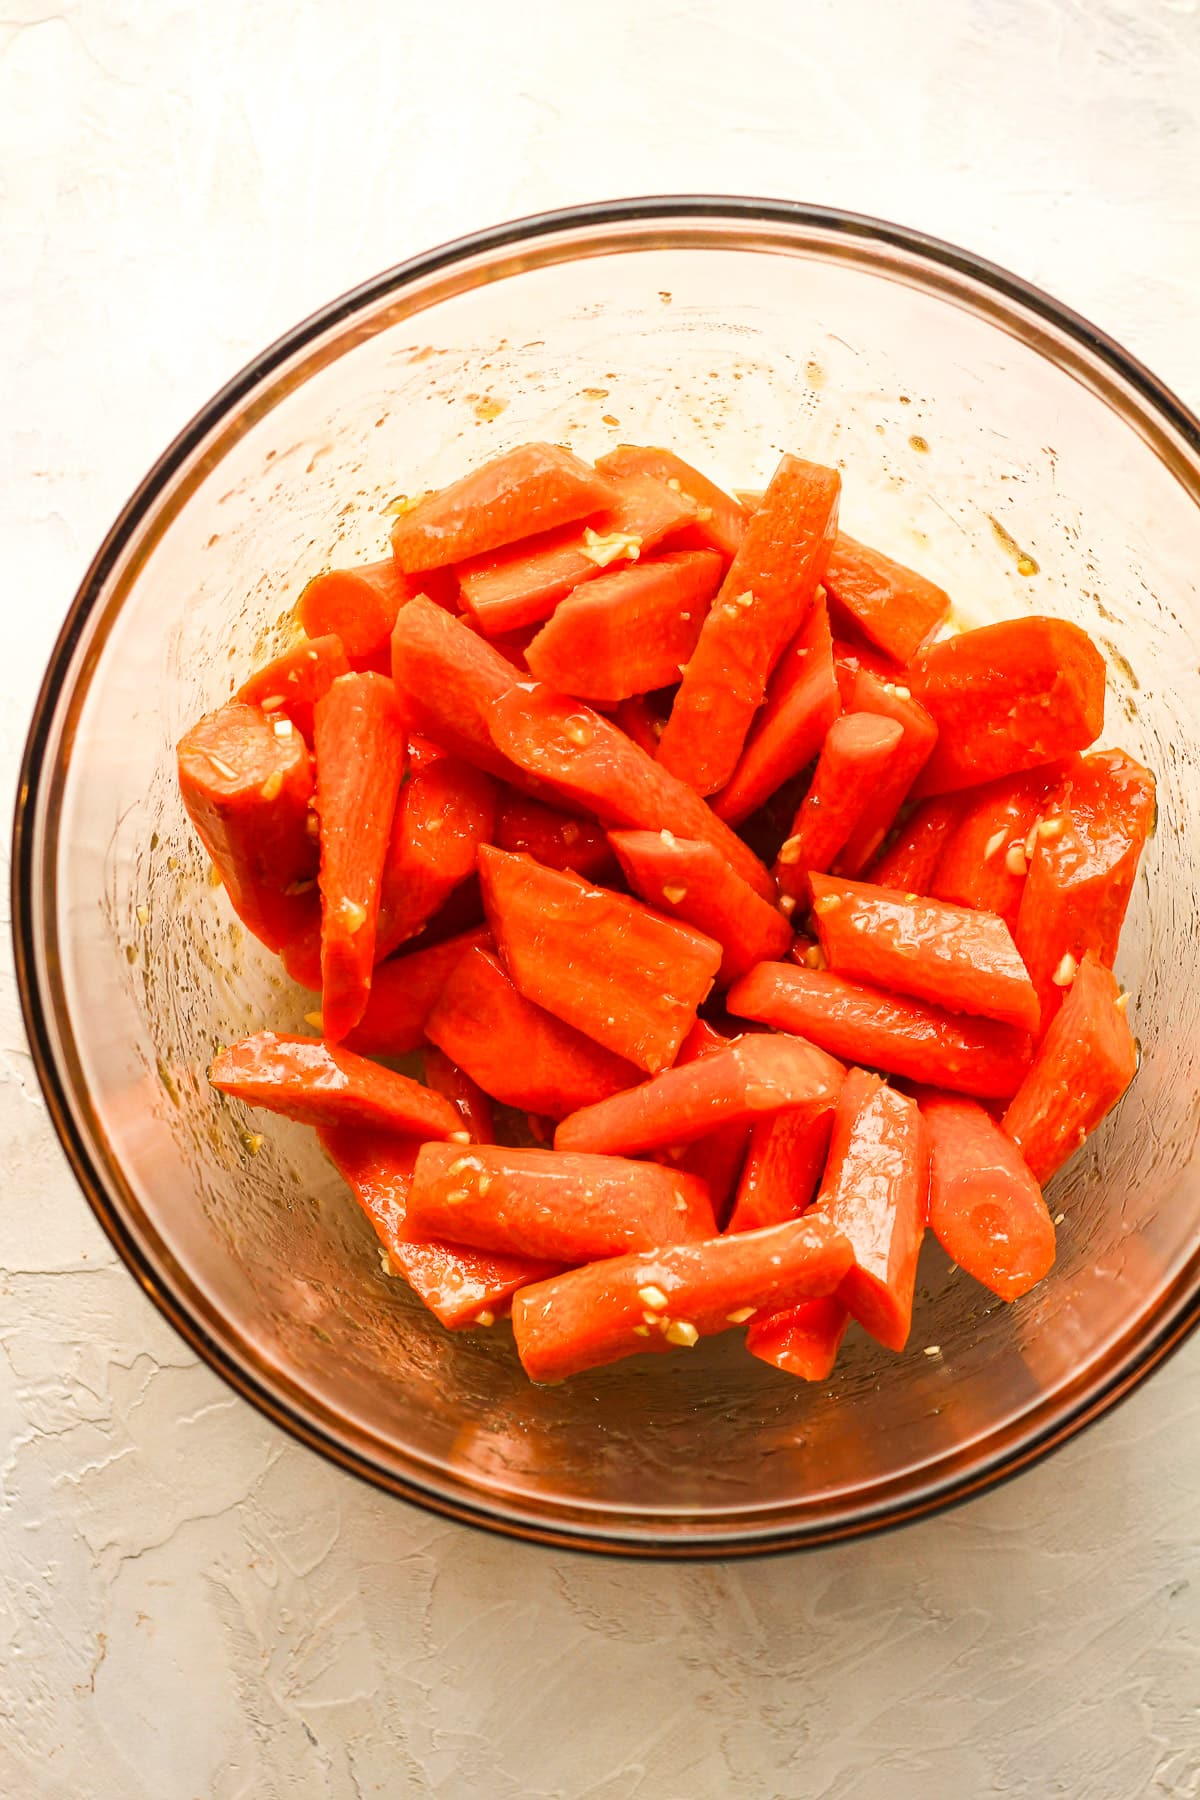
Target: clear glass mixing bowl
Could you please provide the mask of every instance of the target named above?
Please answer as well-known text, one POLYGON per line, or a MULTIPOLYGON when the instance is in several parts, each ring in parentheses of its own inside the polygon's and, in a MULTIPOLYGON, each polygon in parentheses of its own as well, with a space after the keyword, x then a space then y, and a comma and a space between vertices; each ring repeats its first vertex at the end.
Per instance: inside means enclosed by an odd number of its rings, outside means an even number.
POLYGON ((1200 1289, 1200 927, 1196 901, 1200 813, 1200 426, 1127 354, 1038 292, 951 247, 866 219, 777 202, 687 198, 621 202, 521 221, 442 248, 380 276, 292 331, 229 384, 166 452, 114 526, 72 607, 38 703, 27 751, 14 850, 15 932, 26 1021, 49 1107, 87 1196, 133 1273, 196 1350, 273 1420, 377 1485, 455 1517, 548 1542, 643 1555, 729 1554, 819 1543, 916 1516, 1018 1470, 1127 1393, 1195 1323, 1200 1289), (1125 1102, 1049 1193, 1061 1221, 1059 1266, 1033 1295, 1007 1308, 927 1249, 909 1353, 893 1358, 856 1334, 829 1384, 807 1387, 755 1363, 728 1339, 539 1390, 521 1375, 506 1329, 447 1336, 382 1269, 371 1232, 304 1130, 223 1104, 204 1079, 214 1045, 312 1006, 241 931, 207 873, 174 791, 174 740, 283 637, 300 585, 322 565, 383 552, 387 503, 528 437, 562 440, 591 456, 619 441, 669 443, 731 485, 761 486, 783 449, 844 466, 843 522, 943 582, 966 622, 1033 609, 1078 619, 1103 645, 1111 672, 1108 734, 1158 772, 1161 822, 1136 888, 1119 964, 1142 1047, 1142 1072, 1125 1102))

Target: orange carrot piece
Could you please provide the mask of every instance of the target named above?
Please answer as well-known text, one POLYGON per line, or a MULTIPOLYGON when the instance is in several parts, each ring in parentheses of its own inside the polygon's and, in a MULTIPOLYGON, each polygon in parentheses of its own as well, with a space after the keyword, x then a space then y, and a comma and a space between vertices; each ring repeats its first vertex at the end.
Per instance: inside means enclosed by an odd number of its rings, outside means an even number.
POLYGON ((717 985, 726 985, 759 961, 784 956, 792 939, 792 929, 780 912, 759 897, 711 844, 662 832, 610 831, 609 840, 631 889, 648 905, 701 931, 721 945, 722 956, 717 985))
POLYGON ((752 1125, 747 1156, 727 1230, 742 1231, 777 1224, 802 1215, 812 1202, 826 1161, 833 1115, 832 1103, 826 1111, 814 1113, 807 1109, 779 1112, 752 1125))
POLYGON ((401 1056, 420 1048, 425 1039, 425 1024, 440 994, 460 962, 475 948, 491 949, 491 932, 483 926, 453 936, 428 948, 413 949, 376 965, 370 996, 363 1017, 345 1039, 346 1047, 362 1054, 401 1056))
POLYGON ((944 845, 930 892, 936 898, 1000 915, 1015 934, 1027 869, 1037 839, 1030 834, 1050 796, 1067 772, 1078 765, 1079 758, 1071 758, 980 786, 923 802, 924 806, 959 803, 961 818, 944 845))
POLYGON ((857 876, 866 868, 878 851, 935 744, 938 732, 932 718, 905 685, 871 669, 859 654, 839 657, 839 678, 842 688, 842 705, 847 712, 869 712, 899 723, 904 734, 902 745, 897 749, 867 808, 835 861, 836 872, 857 876))
POLYGON ((655 447, 621 445, 596 461, 597 471, 615 479, 639 475, 657 478, 697 507, 696 522, 689 528, 697 538, 730 559, 734 556, 745 533, 748 515, 744 507, 672 451, 655 447))
MULTIPOLYGON (((899 828, 887 847, 870 867, 869 878, 874 884, 922 894, 934 893, 936 875, 944 849, 957 828, 963 813, 963 795, 936 796, 918 804, 899 828)), ((955 899, 955 895, 939 892, 938 898, 955 899)), ((986 910, 1003 911, 998 906, 986 910)))
POLYGON ((420 596, 401 609, 391 640, 393 677, 414 727, 449 752, 520 787, 528 786, 527 778, 497 752, 488 728, 489 706, 513 688, 521 677, 511 663, 466 624, 420 596))
POLYGON ((420 933, 457 887, 475 873, 478 847, 492 838, 496 811, 496 788, 491 777, 460 758, 437 754, 414 772, 399 794, 382 872, 375 956, 384 958, 403 943, 420 933))
POLYGON ((929 1225, 951 1260, 1007 1302, 1026 1294, 1049 1270, 1055 1258, 1055 1231, 1040 1188, 1014 1143, 978 1104, 962 1097, 935 1094, 924 1097, 920 1103, 930 1147, 929 1225))
MULTIPOLYGON (((745 1161, 752 1126, 743 1121, 734 1121, 694 1139, 686 1145, 650 1152, 653 1157, 667 1160, 684 1172, 697 1175, 703 1179, 709 1191, 718 1228, 724 1228, 745 1161)), ((732 1040, 702 1019, 698 1020, 682 1045, 674 1066, 678 1068, 696 1060, 728 1049, 732 1040)))
POLYGON ((311 747, 313 739, 313 707, 339 676, 350 672, 350 665, 340 637, 327 635, 300 639, 287 650, 252 675, 238 691, 237 699, 261 707, 273 720, 281 716, 290 719, 311 747))
POLYGON ((493 842, 502 850, 530 855, 535 861, 551 868, 570 870, 592 881, 604 880, 615 872, 616 861, 604 830, 595 823, 572 816, 506 788, 499 792, 493 842))
POLYGON ((811 785, 794 816, 789 834, 780 850, 774 872, 781 893, 803 900, 808 894, 810 873, 827 871, 864 815, 903 742, 903 729, 898 722, 871 713, 843 713, 831 726, 819 756, 811 785))
POLYGON ((931 581, 881 553, 839 531, 823 579, 831 604, 847 613, 861 633, 895 663, 905 666, 946 617, 950 607, 949 596, 931 581))
POLYGON ((459 1128, 459 1116, 447 1100, 412 1079, 324 1041, 263 1031, 219 1052, 209 1069, 210 1084, 232 1097, 307 1124, 359 1126, 446 1139, 459 1128))
POLYGON ((539 679, 577 697, 612 703, 674 683, 694 648, 708 608, 721 582, 722 564, 715 551, 669 554, 593 580, 563 601, 526 651, 527 668, 539 679))
POLYGON ((614 721, 639 749, 652 758, 656 756, 658 740, 665 721, 652 707, 644 695, 638 695, 620 702, 613 713, 614 721))
POLYGON ((423 1054, 425 1085, 448 1100, 459 1113, 464 1128, 474 1144, 494 1144, 496 1137, 491 1098, 468 1073, 454 1062, 441 1049, 427 1045, 423 1054))
POLYGON ((779 1312, 747 1325, 746 1347, 750 1354, 792 1376, 811 1381, 825 1380, 831 1374, 850 1319, 849 1310, 835 1294, 806 1301, 786 1311, 779 1312))
POLYGON ((296 608, 297 619, 311 640, 329 634, 338 636, 350 661, 362 662, 386 654, 399 609, 421 589, 417 581, 407 578, 392 556, 382 561, 354 568, 324 571, 306 585, 296 608))
POLYGON ((451 564, 505 546, 536 531, 544 531, 604 509, 614 501, 612 485, 570 451, 560 446, 533 442, 503 454, 446 487, 422 498, 397 518, 391 536, 393 552, 401 570, 409 574, 451 564))

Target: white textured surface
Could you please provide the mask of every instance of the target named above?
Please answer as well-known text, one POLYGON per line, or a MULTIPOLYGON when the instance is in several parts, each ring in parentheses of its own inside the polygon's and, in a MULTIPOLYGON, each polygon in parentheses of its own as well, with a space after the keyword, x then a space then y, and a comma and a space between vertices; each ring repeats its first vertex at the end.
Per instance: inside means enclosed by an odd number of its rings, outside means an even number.
MULTIPOLYGON (((372 1494, 284 1439, 196 1363, 114 1261, 56 1150, 31 1074, 5 948, 0 984, 0 1789, 3 1800, 215 1800, 437 1795, 448 1800, 737 1800, 1014 1795, 1092 1800, 1200 1794, 1200 1341, 1188 1347, 1118 1414, 1013 1486, 903 1534, 781 1562, 696 1569, 605 1564, 486 1539, 372 1494)), ((1039 281, 1122 338, 1195 406, 1200 404, 1200 17, 1195 0, 915 1, 611 0, 602 9, 490 0, 299 5, 281 0, 8 0, 0 19, 0 774, 7 806, 35 683, 75 584, 123 497, 187 415, 259 345, 338 290, 424 245, 513 213, 610 194, 704 188, 803 197, 890 215, 970 245, 1039 281)))

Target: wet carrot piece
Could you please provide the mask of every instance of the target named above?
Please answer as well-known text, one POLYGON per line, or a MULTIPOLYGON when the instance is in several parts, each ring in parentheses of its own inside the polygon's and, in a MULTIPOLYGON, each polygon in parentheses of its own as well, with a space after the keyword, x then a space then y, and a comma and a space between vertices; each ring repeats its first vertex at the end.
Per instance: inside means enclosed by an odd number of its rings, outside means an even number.
POLYGON ((799 900, 808 897, 810 873, 827 871, 866 812, 903 742, 903 730, 898 722, 869 713, 844 713, 832 723, 818 759, 811 786, 797 810, 788 836, 780 850, 774 872, 781 893, 799 900))
POLYGON ((446 1099, 411 1079, 325 1041, 264 1031, 220 1052, 209 1068, 210 1083, 232 1097, 310 1125, 356 1125, 444 1139, 459 1128, 459 1115, 446 1099))
POLYGON ((938 726, 938 742, 917 783, 917 797, 949 791, 1006 776, 1089 747, 1103 726, 1105 678, 1104 661, 1085 631, 1067 621, 1038 616, 1005 621, 950 638, 919 651, 908 673, 908 685, 938 726))
POLYGON ((436 1047, 426 1046, 423 1055, 425 1085, 448 1100, 460 1114, 462 1125, 474 1144, 494 1144, 496 1139, 491 1098, 468 1073, 436 1047))
POLYGON ((937 729, 930 715, 905 686, 869 668, 860 655, 838 658, 842 704, 846 712, 868 712, 899 723, 903 733, 902 745, 896 750, 868 806, 839 854, 834 865, 837 872, 858 876, 875 856, 936 743, 937 729))
POLYGON ((774 1312, 809 1297, 835 1290, 851 1263, 851 1248, 826 1220, 804 1219, 763 1230, 596 1262, 525 1289, 513 1300, 513 1329, 519 1356, 530 1378, 547 1383, 654 1348, 690 1347, 701 1338, 744 1324, 755 1312, 774 1312))
POLYGON ((449 752, 523 788, 528 781, 496 750, 487 724, 490 705, 513 688, 520 678, 512 663, 465 624, 421 597, 402 608, 391 641, 393 678, 414 727, 449 752))
POLYGON ((1037 841, 1032 831, 1056 786, 1078 759, 1068 759, 952 795, 921 803, 929 807, 959 801, 961 817, 942 849, 930 893, 936 898, 998 914, 1015 933, 1028 864, 1037 841))
POLYGON ((638 695, 620 702, 613 714, 614 721, 636 746, 652 758, 656 755, 658 739, 665 721, 651 706, 644 695, 638 695))
MULTIPOLYGON (((897 831, 887 847, 870 867, 869 878, 874 884, 920 894, 931 894, 943 851, 959 823, 963 809, 962 796, 951 795, 934 797, 918 804, 897 831)), ((939 893, 938 898, 953 899, 954 895, 939 893)), ((1002 911, 997 906, 987 910, 1002 911)))
POLYGON ((492 777, 459 758, 435 754, 413 773, 399 795, 382 872, 376 947, 376 957, 385 957, 424 928, 458 886, 475 873, 478 847, 493 837, 497 792, 492 777))
POLYGON ((491 948, 491 932, 483 926, 451 937, 428 948, 410 950, 376 966, 366 1010, 356 1027, 347 1035, 346 1046, 360 1053, 399 1056, 420 1048, 425 1038, 425 1024, 433 1006, 459 963, 475 948, 491 948))
POLYGON ((807 1109, 779 1112, 752 1125, 746 1160, 727 1230, 742 1231, 777 1224, 804 1214, 813 1199, 825 1165, 833 1114, 832 1102, 827 1111, 814 1113, 807 1109))
MULTIPOLYGON (((651 1152, 652 1156, 665 1159, 684 1172, 697 1175, 704 1180, 709 1191, 718 1228, 724 1228, 745 1160, 751 1128, 747 1123, 737 1121, 717 1128, 683 1146, 651 1152)), ((697 1059, 728 1049, 731 1039, 699 1018, 682 1045, 675 1064, 677 1068, 697 1059)))
POLYGON ((754 715, 763 701, 769 679, 787 643, 804 622, 822 579, 836 530, 841 480, 837 472, 785 455, 775 473, 759 510, 752 516, 686 668, 657 753, 662 766, 705 795, 727 785, 740 758, 754 715))
POLYGON ((1063 1004, 1043 1038, 1032 1065, 1003 1118, 1003 1128, 1022 1153, 1036 1180, 1043 1185, 1082 1145, 1124 1093, 1137 1070, 1138 1050, 1124 1013, 1115 979, 1090 950, 1083 958, 1063 1004))
POLYGON ((183 803, 241 921, 273 952, 304 928, 312 912, 312 885, 316 873, 317 845, 307 826, 313 783, 310 752, 289 718, 270 720, 258 707, 235 700, 194 724, 177 746, 178 779, 183 803))
POLYGON ((340 637, 325 635, 320 637, 302 638, 250 677, 238 691, 237 699, 259 706, 273 719, 279 715, 290 719, 311 747, 313 739, 313 707, 338 677, 350 672, 350 665, 340 637))
POLYGON ((827 971, 776 963, 759 965, 730 989, 725 1002, 731 1013, 795 1033, 845 1061, 858 1061, 917 1081, 986 1098, 1008 1099, 1015 1093, 1030 1066, 1032 1047, 1029 1035, 987 1019, 949 1013, 929 1004, 886 993, 827 971))
POLYGON ((719 944, 723 953, 717 984, 727 984, 761 960, 782 957, 792 940, 792 929, 779 910, 763 901, 731 867, 712 844, 661 832, 610 831, 609 840, 631 889, 651 907, 704 933, 719 944))
POLYGON ((836 973, 963 1012, 995 1019, 1029 1032, 1037 1031, 1040 1011, 1036 993, 1006 925, 997 916, 814 872, 811 877, 815 924, 830 968, 836 973))
POLYGON ((495 957, 481 948, 456 962, 424 1022, 425 1033, 497 1101, 554 1120, 638 1083, 642 1072, 523 996, 495 957))
POLYGON ((746 1348, 756 1358, 800 1379, 815 1381, 826 1380, 832 1371, 850 1319, 849 1310, 835 1294, 821 1298, 802 1302, 798 1306, 751 1323, 747 1328, 746 1348))
POLYGON ((650 1163, 590 1155, 564 1155, 551 1150, 429 1144, 418 1155, 408 1214, 411 1227, 428 1237, 567 1264, 710 1239, 715 1233, 711 1204, 703 1182, 650 1163))
POLYGON ((847 613, 861 633, 895 663, 905 666, 946 617, 950 607, 949 596, 931 581, 881 553, 839 531, 823 579, 831 604, 847 613))
POLYGON ((712 551, 670 554, 594 580, 563 601, 529 647, 525 657, 531 673, 549 685, 582 698, 614 703, 673 683, 694 649, 705 615, 722 578, 722 560, 712 551))
POLYGON ((556 1271, 554 1265, 525 1258, 485 1252, 414 1238, 407 1223, 407 1205, 421 1139, 344 1126, 319 1128, 318 1135, 324 1149, 372 1225, 392 1267, 447 1329, 459 1329, 474 1323, 488 1323, 519 1288, 544 1279, 556 1271))
POLYGON ((711 799, 715 813, 735 825, 757 811, 783 783, 800 772, 816 757, 827 734, 841 710, 827 609, 824 600, 818 596, 806 621, 791 642, 769 682, 764 703, 753 724, 736 767, 727 785, 711 799))
POLYGON ((1055 1258, 1055 1231, 1039 1185, 1013 1142, 979 1105, 969 1099, 947 1095, 928 1095, 920 1102, 930 1148, 929 1224, 951 1260, 1007 1302, 1027 1293, 1049 1270, 1055 1258))
POLYGON ((390 537, 396 561, 404 573, 414 573, 462 561, 604 509, 614 500, 611 484, 570 451, 560 446, 533 442, 503 454, 446 487, 424 497, 397 518, 390 537))
POLYGON ((479 852, 480 878, 488 919, 510 976, 524 995, 608 1049, 651 1072, 671 1064, 722 961, 720 947, 710 938, 649 911, 637 901, 588 884, 570 872, 545 869, 530 859, 486 847, 479 852))
POLYGON ((615 873, 616 861, 605 832, 597 824, 564 813, 506 788, 499 793, 493 841, 499 849, 530 855, 536 861, 550 868, 571 870, 589 880, 599 880, 615 873))
POLYGON ((324 571, 307 584, 296 607, 296 617, 311 640, 329 634, 338 636, 349 659, 360 662, 386 653, 399 609, 420 590, 417 582, 406 577, 392 556, 382 561, 354 568, 324 571))
POLYGON ((730 559, 734 556, 745 533, 748 515, 744 507, 672 451, 655 447, 621 445, 596 461, 597 470, 613 478, 627 478, 633 475, 650 476, 662 481, 697 507, 695 522, 689 528, 697 538, 730 559))
POLYGON ((368 672, 340 677, 315 707, 314 721, 320 848, 322 1010, 325 1037, 338 1042, 361 1019, 367 1003, 374 963, 381 877, 406 758, 405 724, 394 684, 384 676, 368 672))
POLYGON ((555 1134, 556 1149, 631 1154, 695 1140, 721 1125, 752 1124, 757 1117, 790 1109, 819 1113, 827 1110, 841 1088, 842 1066, 812 1045, 784 1036, 756 1034, 730 1041, 728 1047, 667 1070, 635 1088, 574 1113, 561 1122, 555 1134))

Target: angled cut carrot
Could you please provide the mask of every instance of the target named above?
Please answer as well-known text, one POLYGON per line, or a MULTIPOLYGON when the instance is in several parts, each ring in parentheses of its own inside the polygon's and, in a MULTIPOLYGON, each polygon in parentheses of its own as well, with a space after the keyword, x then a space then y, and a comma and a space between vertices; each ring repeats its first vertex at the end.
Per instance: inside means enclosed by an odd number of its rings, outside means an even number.
POLYGON ((834 1291, 851 1264, 850 1246, 825 1220, 802 1219, 773 1228, 594 1263, 527 1288, 514 1299, 512 1330, 525 1372, 535 1381, 552 1382, 647 1350, 692 1346, 701 1338, 747 1323, 758 1313, 777 1311, 809 1297, 834 1291))
POLYGON ((859 653, 838 658, 842 705, 847 712, 869 712, 897 722, 903 731, 903 742, 893 755, 868 806, 836 859, 836 871, 854 876, 862 873, 878 851, 936 744, 937 729, 929 713, 914 699, 909 687, 871 669, 859 653))
MULTIPOLYGON (((874 884, 920 894, 931 894, 944 849, 958 826, 963 810, 963 797, 959 795, 933 797, 918 804, 900 826, 885 849, 870 867, 869 878, 874 884)), ((941 893, 937 897, 951 899, 953 895, 941 893)), ((1002 911, 997 906, 987 910, 1002 911)))
POLYGON ((594 822, 578 818, 531 799, 508 788, 502 788, 498 795, 493 841, 502 850, 526 854, 547 867, 570 870, 591 881, 606 878, 614 872, 616 863, 606 832, 594 822))
POLYGON ((511 450, 442 489, 423 497, 396 519, 391 538, 393 551, 400 568, 407 574, 450 565, 509 544, 533 532, 547 530, 604 509, 613 499, 612 485, 571 452, 560 446, 534 442, 511 450))
POLYGON ((694 504, 697 510, 695 520, 689 528, 699 542, 705 543, 728 559, 734 556, 745 533, 748 515, 744 506, 671 451, 663 448, 622 445, 597 460, 597 470, 614 479, 640 475, 656 478, 694 504))
POLYGON ((800 900, 808 895, 810 873, 827 871, 860 822, 904 741, 901 724, 874 713, 844 713, 832 723, 818 758, 811 785, 796 811, 788 836, 780 850, 774 872, 781 893, 800 900))
POLYGON ((289 718, 269 719, 259 707, 235 700, 198 721, 177 744, 178 777, 182 801, 240 919, 273 952, 305 929, 310 917, 318 847, 307 826, 313 783, 310 752, 289 718))
POLYGON ((384 676, 368 672, 340 677, 315 707, 314 721, 320 849, 322 1012, 325 1036, 335 1042, 344 1037, 363 1015, 371 987, 382 872, 406 758, 405 724, 394 684, 384 676))
POLYGON ((480 878, 488 920, 511 978, 523 994, 606 1048, 651 1072, 671 1064, 722 961, 720 947, 710 938, 649 911, 637 901, 591 885, 569 872, 545 869, 528 858, 487 847, 480 851, 480 878))
POLYGON ((793 1308, 768 1316, 747 1326, 746 1349, 756 1358, 800 1379, 818 1381, 826 1379, 832 1371, 850 1319, 849 1310, 835 1294, 804 1302, 793 1308))
POLYGON ((400 608, 420 590, 416 581, 406 577, 392 556, 382 561, 354 568, 324 571, 306 585, 296 608, 297 619, 311 640, 329 634, 338 636, 350 661, 359 663, 383 656, 386 670, 390 637, 400 608))
POLYGON ((924 806, 959 803, 961 818, 945 842, 929 892, 936 898, 999 914, 1014 933, 1027 871, 1038 838, 1032 833, 1051 793, 1079 759, 1075 758, 1046 765, 972 789, 923 802, 924 806))
POLYGON ((952 1011, 971 1013, 1008 1023, 1023 1031, 1037 1032, 1040 1011, 1037 994, 1006 925, 996 916, 864 883, 813 873, 811 877, 813 916, 829 966, 835 973, 938 1004, 952 1011))
POLYGON ((610 831, 610 842, 631 889, 650 906, 701 931, 719 944, 723 954, 717 982, 726 985, 759 961, 784 956, 792 938, 791 927, 781 913, 761 899, 731 867, 711 843, 676 836, 671 832, 610 831))
POLYGON ((433 946, 408 951, 376 966, 370 996, 364 1014, 345 1040, 346 1047, 363 1054, 398 1056, 419 1049, 424 1041, 426 1020, 443 987, 460 961, 474 948, 491 948, 491 932, 484 926, 451 937, 433 946))
MULTIPOLYGON (((690 1141, 687 1145, 651 1152, 655 1156, 665 1158, 684 1172, 698 1175, 707 1185, 718 1227, 724 1228, 746 1157, 751 1125, 735 1120, 690 1141)), ((731 1039, 699 1018, 681 1046, 674 1067, 678 1068, 698 1059, 728 1049, 731 1039)))
POLYGON ((436 1047, 427 1046, 422 1055, 425 1085, 448 1100, 460 1115, 463 1127, 474 1144, 492 1144, 496 1142, 494 1118, 491 1098, 470 1075, 436 1047))
POLYGON ((934 1094, 920 1101, 930 1149, 929 1225, 952 1261, 1003 1299, 1011 1302, 1027 1292, 1050 1270, 1055 1258, 1055 1230, 1038 1184, 1012 1140, 977 1103, 962 1097, 934 1094))
POLYGON ((886 993, 827 971, 776 963, 759 965, 730 989, 725 1001, 730 1013, 795 1033, 840 1058, 863 1063, 920 1082, 986 1098, 1008 1099, 1015 1093, 1030 1067, 1032 1044, 1028 1034, 984 1018, 950 1014, 932 1005, 886 993))
POLYGON ((1115 979, 1091 951, 1083 957, 1063 1004, 1045 1034, 1032 1065, 1004 1115, 1003 1129, 1018 1147, 1037 1181, 1043 1185, 1080 1147, 1124 1093, 1137 1070, 1138 1050, 1123 1009, 1115 979))
POLYGON ((420 596, 401 610, 391 639, 393 677, 414 727, 448 751, 492 774, 526 787, 527 779, 498 753, 488 729, 488 708, 518 682, 518 672, 508 660, 460 620, 420 596))
POLYGON ((399 794, 382 872, 376 940, 376 957, 383 957, 420 932, 457 887, 475 872, 478 847, 492 838, 496 811, 496 785, 489 775, 459 758, 437 754, 413 773, 399 794))
POLYGON ((525 653, 529 671, 549 685, 582 698, 613 703, 674 683, 695 647, 706 612, 721 582, 722 562, 714 551, 672 553, 593 580, 562 602, 525 653))
POLYGON ((831 604, 846 613, 865 637, 895 663, 905 666, 941 623, 951 608, 949 596, 931 581, 839 531, 823 579, 831 604))
POLYGON ((459 1115, 446 1099, 411 1079, 324 1041, 263 1031, 221 1051, 210 1066, 209 1079, 213 1086, 232 1097, 307 1124, 359 1126, 435 1138, 447 1138, 459 1128, 459 1115))
POLYGON ((350 664, 340 638, 325 634, 319 637, 302 638, 250 677, 238 691, 237 698, 258 706, 273 719, 279 715, 290 719, 311 747, 313 739, 313 707, 339 676, 350 672, 350 664))
POLYGON ((833 1114, 833 1101, 825 1112, 783 1111, 756 1122, 751 1129, 748 1150, 728 1228, 731 1232, 755 1229, 800 1217, 811 1204, 825 1165, 833 1114))
POLYGON ((562 1155, 550 1150, 428 1144, 420 1151, 408 1204, 409 1225, 424 1236, 571 1265, 667 1245, 699 1242, 716 1234, 711 1205, 702 1181, 649 1163, 589 1155, 562 1155))
POLYGON ((823 575, 836 530, 841 480, 837 472, 785 455, 776 471, 758 510, 753 514, 686 668, 657 753, 662 766, 705 795, 727 785, 740 758, 753 717, 764 698, 768 680, 785 647, 803 623, 823 575))

